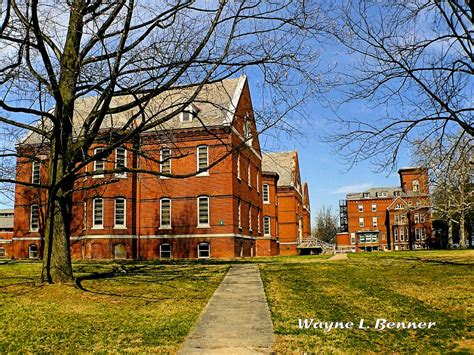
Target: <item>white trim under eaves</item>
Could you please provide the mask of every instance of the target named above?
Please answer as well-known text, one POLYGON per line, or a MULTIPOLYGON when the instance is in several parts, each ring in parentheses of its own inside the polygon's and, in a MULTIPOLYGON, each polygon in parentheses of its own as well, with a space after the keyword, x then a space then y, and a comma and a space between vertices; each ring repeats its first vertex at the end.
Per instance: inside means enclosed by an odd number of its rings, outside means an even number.
MULTIPOLYGON (((245 141, 245 139, 237 130, 233 125, 231 128, 232 132, 234 132, 238 137, 239 138, 243 141, 245 141)), ((256 151, 255 148, 251 147, 249 147, 252 152, 260 159, 258 160, 262 160, 262 158, 261 154, 256 151)))
POLYGON ((239 81, 236 87, 229 107, 226 115, 223 122, 223 125, 229 125, 232 123, 238 103, 242 94, 243 89, 246 81, 248 77, 244 74, 239 77, 239 81))

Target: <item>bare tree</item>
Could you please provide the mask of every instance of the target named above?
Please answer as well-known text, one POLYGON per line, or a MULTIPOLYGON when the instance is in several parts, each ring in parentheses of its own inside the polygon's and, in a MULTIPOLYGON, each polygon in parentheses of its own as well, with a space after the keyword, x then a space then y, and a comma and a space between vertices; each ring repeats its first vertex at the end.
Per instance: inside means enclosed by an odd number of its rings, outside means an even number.
POLYGON ((335 82, 342 95, 337 104, 356 103, 369 107, 377 118, 365 117, 340 117, 338 133, 332 136, 331 141, 335 141, 351 163, 370 159, 385 168, 394 168, 400 147, 415 140, 439 140, 443 145, 445 137, 451 137, 461 129, 462 133, 459 138, 474 136, 474 111, 472 99, 474 83, 474 6, 472 1, 454 0, 423 0, 407 1, 403 0, 385 1, 361 0, 346 2, 342 5, 334 5, 335 10, 332 24, 329 28, 332 38, 336 38, 348 51, 349 56, 335 82))
POLYGON ((449 224, 449 238, 448 243, 452 245, 452 239, 453 223, 459 224, 460 243, 460 247, 465 248, 467 239, 466 225, 470 222, 470 216, 474 208, 474 168, 473 151, 474 147, 471 140, 465 137, 460 139, 459 136, 446 138, 447 144, 442 145, 439 141, 433 141, 423 140, 418 144, 414 153, 416 163, 428 168, 430 177, 430 185, 432 189, 432 202, 435 215, 449 224))
POLYGON ((315 218, 315 226, 312 233, 313 237, 326 242, 330 243, 334 243, 336 237, 338 226, 337 222, 338 218, 337 214, 333 213, 331 207, 322 206, 318 211, 315 218))
MULTIPOLYGON (((315 4, 289 1, 159 1, 121 0, 116 1, 80 0, 41 3, 37 0, 20 1, 6 0, 0 12, 0 123, 35 138, 35 150, 31 152, 31 146, 3 150, 4 158, 35 159, 39 152, 48 156, 48 181, 37 184, 17 180, 5 173, 0 181, 37 187, 47 192, 43 282, 70 282, 73 278, 69 246, 72 199, 76 179, 95 172, 85 172, 84 168, 93 161, 104 159, 116 148, 133 141, 143 132, 157 131, 157 139, 164 136, 163 125, 197 98, 204 85, 218 82, 246 70, 258 78, 265 100, 268 116, 260 116, 260 128, 264 129, 283 122, 292 110, 318 91, 318 75, 315 64, 316 52, 312 45, 313 36, 321 29, 320 11, 315 4), (175 89, 186 90, 187 97, 175 100, 157 110, 150 103, 158 97, 169 97, 175 89), (75 113, 78 102, 85 102, 91 97, 89 112, 79 119, 75 113), (127 118, 104 129, 103 123, 115 114, 127 118), (99 140, 107 144, 96 154, 89 153, 91 146, 99 140)), ((153 170, 118 167, 119 172, 160 174, 153 170)), ((137 149, 136 153, 145 154, 137 149)))

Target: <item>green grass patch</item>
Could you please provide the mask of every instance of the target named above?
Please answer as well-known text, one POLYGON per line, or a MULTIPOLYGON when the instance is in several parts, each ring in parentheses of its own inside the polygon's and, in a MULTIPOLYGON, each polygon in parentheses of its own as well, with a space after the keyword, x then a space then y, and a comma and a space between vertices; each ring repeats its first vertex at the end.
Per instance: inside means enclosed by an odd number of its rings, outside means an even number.
POLYGON ((348 261, 323 261, 311 263, 260 264, 263 280, 272 315, 277 340, 273 350, 280 352, 386 352, 423 352, 474 351, 473 333, 474 251, 368 253, 351 255, 348 261), (364 330, 356 329, 360 318, 365 319, 365 324, 373 325, 378 318, 396 321, 436 322, 436 327, 429 329, 394 329, 377 331, 373 329, 364 330), (338 329, 326 332, 320 329, 299 329, 298 318, 312 318, 316 321, 340 321, 357 323, 355 329, 338 329))
POLYGON ((83 262, 74 264, 75 275, 79 278, 77 287, 61 285, 40 286, 36 282, 41 267, 40 263, 22 262, 9 262, 0 266, 0 352, 175 352, 191 329, 196 320, 228 269, 228 265, 197 264, 178 264, 141 263, 83 262))

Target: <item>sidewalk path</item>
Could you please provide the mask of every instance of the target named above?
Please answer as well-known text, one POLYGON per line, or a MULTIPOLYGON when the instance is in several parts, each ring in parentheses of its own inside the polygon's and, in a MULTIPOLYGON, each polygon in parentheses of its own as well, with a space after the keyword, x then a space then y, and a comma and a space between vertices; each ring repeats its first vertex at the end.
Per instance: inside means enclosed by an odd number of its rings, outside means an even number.
POLYGON ((241 354, 270 353, 274 339, 272 322, 262 283, 258 265, 238 265, 232 266, 205 308, 193 330, 188 336, 180 351, 180 354, 210 353, 221 354, 241 354))
POLYGON ((349 260, 347 254, 343 253, 339 253, 341 254, 336 254, 327 260, 332 261, 349 260))

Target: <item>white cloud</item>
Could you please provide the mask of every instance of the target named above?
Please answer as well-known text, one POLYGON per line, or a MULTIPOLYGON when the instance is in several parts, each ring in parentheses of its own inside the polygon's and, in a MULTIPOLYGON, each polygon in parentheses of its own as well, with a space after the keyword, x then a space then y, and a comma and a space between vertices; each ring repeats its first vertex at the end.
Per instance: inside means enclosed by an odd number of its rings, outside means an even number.
POLYGON ((359 192, 366 190, 372 187, 374 185, 371 183, 359 183, 361 184, 346 185, 342 186, 337 189, 333 191, 333 194, 343 194, 359 192))

